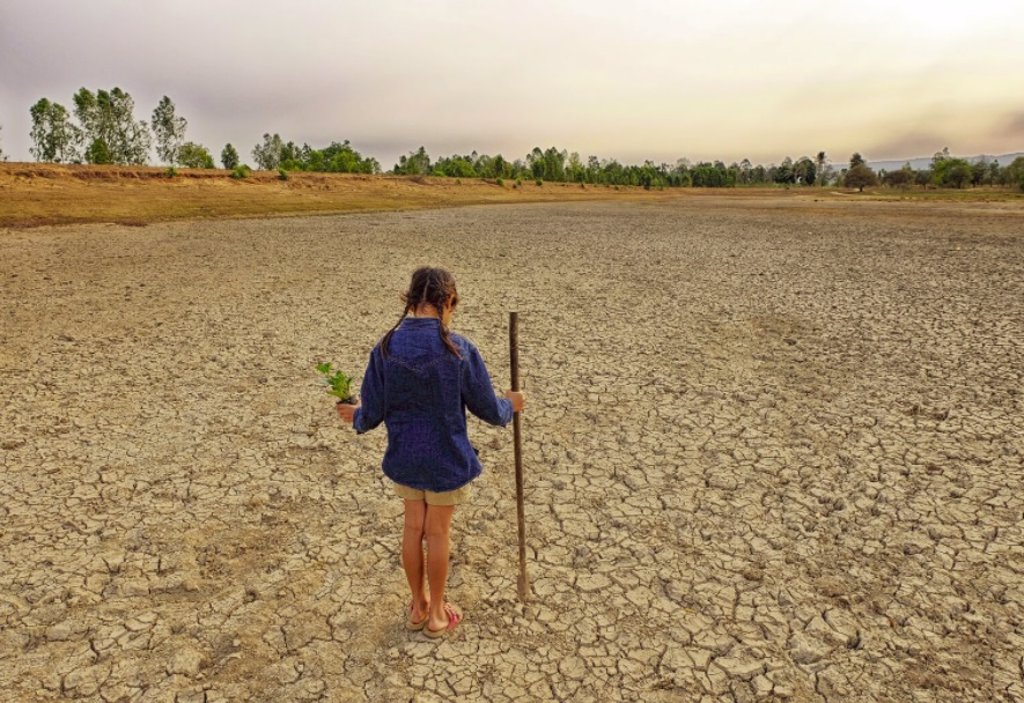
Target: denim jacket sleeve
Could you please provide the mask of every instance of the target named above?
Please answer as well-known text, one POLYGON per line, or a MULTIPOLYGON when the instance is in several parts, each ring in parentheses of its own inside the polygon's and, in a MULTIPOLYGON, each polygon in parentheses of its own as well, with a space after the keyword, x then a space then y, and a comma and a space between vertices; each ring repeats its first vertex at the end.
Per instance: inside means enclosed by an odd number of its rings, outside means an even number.
POLYGON ((492 425, 505 426, 512 420, 513 413, 511 400, 497 396, 492 385, 484 360, 474 345, 467 343, 466 348, 467 353, 462 365, 462 399, 468 409, 482 420, 492 425))
POLYGON ((379 344, 372 350, 367 368, 360 387, 360 404, 355 413, 353 420, 353 427, 357 434, 362 434, 377 427, 384 419, 386 400, 384 381, 384 367, 379 344))

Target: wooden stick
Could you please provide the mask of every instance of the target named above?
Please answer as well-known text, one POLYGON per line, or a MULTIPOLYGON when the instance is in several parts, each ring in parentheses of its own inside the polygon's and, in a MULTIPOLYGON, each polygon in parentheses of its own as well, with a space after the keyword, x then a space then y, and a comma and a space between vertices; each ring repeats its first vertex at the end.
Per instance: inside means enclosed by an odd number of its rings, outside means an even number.
MULTIPOLYGON (((521 426, 520 413, 515 411, 513 418, 517 511, 519 552, 518 594, 521 601, 526 602, 529 592, 529 584, 526 568, 526 549, 521 439, 521 426)), ((518 312, 510 312, 509 328, 511 375, 512 391, 519 391, 518 344, 518 312)))

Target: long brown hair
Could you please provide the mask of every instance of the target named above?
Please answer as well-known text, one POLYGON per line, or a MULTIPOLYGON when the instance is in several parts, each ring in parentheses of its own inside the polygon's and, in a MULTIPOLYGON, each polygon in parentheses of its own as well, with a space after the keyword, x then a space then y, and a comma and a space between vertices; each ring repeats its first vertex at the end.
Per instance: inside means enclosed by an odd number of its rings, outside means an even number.
MULTIPOLYGON (((388 348, 392 335, 409 313, 424 303, 429 303, 437 309, 439 315, 443 314, 444 304, 452 297, 454 306, 458 299, 455 278, 451 273, 442 268, 420 267, 413 272, 408 290, 400 296, 405 305, 402 316, 393 328, 386 333, 381 342, 381 350, 384 357, 388 356, 388 348)), ((461 359, 461 355, 455 344, 451 341, 448 330, 442 321, 439 327, 439 333, 442 341, 450 353, 461 359)))

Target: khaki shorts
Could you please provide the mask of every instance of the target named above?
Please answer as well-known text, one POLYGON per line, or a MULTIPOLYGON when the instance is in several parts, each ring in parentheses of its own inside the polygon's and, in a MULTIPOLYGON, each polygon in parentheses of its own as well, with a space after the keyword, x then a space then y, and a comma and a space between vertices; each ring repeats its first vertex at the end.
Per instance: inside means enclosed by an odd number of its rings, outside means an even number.
POLYGON ((454 506, 468 501, 471 495, 471 483, 454 490, 445 492, 434 492, 417 489, 393 482, 395 493, 405 500, 425 500, 428 505, 447 506, 454 506))

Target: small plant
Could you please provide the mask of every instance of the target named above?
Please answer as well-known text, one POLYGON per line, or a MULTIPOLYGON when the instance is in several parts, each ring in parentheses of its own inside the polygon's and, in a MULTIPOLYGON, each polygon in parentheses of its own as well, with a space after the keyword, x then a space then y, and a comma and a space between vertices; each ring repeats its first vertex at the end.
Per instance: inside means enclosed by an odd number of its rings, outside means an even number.
POLYGON ((323 381, 330 389, 329 394, 338 397, 338 404, 355 404, 355 400, 351 394, 351 386, 354 379, 348 376, 339 370, 334 371, 331 363, 326 362, 317 364, 316 369, 323 377, 323 381))
POLYGON ((523 184, 522 185, 522 180, 521 178, 517 178, 515 182, 515 187, 517 188, 521 188, 523 184))
POLYGON ((540 178, 536 178, 535 181, 535 185, 539 187, 542 186, 543 186, 543 180, 540 178))
POLYGON ((164 175, 168 178, 174 178, 178 175, 178 171, 174 166, 170 166, 165 170, 164 175))
POLYGON ((504 187, 504 181, 502 178, 498 177, 495 182, 497 186, 502 187, 504 187))
POLYGON ((289 175, 288 171, 282 168, 278 168, 278 179, 282 181, 286 181, 289 179, 289 175))
POLYGON ((230 175, 234 179, 239 180, 248 178, 251 173, 251 169, 248 165, 242 164, 233 168, 230 175))

